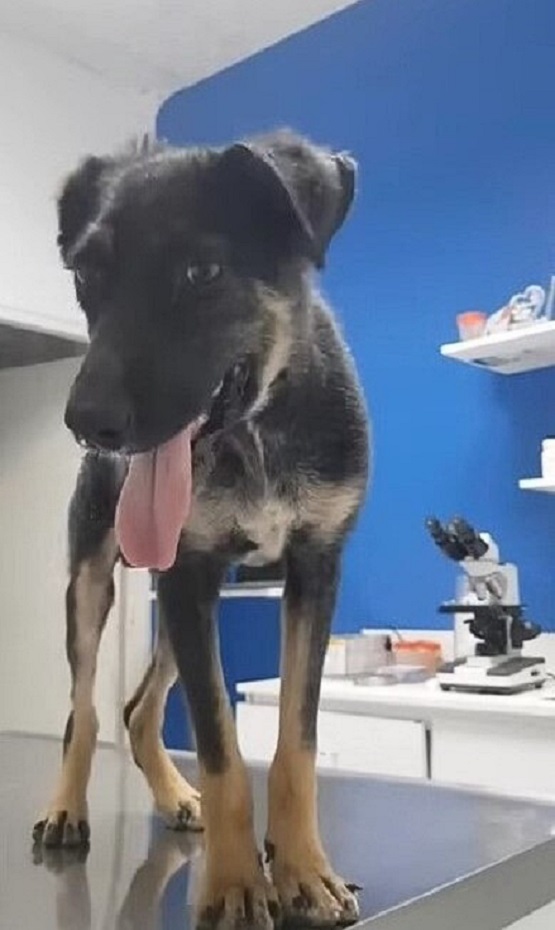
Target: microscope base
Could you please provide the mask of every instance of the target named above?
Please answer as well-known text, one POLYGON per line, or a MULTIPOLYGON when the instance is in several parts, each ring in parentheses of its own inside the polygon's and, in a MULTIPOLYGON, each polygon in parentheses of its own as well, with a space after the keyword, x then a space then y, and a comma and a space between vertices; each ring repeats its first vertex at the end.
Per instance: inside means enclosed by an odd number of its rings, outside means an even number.
POLYGON ((445 664, 438 670, 437 677, 442 690, 497 694, 514 694, 529 690, 541 688, 547 679, 545 658, 513 655, 488 659, 472 657, 445 664))

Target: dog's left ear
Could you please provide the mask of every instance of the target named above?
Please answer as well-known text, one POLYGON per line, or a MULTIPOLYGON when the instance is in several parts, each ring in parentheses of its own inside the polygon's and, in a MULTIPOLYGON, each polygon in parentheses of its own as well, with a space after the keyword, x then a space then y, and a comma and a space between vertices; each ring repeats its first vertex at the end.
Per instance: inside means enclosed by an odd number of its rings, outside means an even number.
POLYGON ((254 198, 257 211, 279 224, 283 233, 288 232, 293 247, 319 268, 323 267, 328 246, 333 236, 344 222, 355 194, 356 162, 346 154, 334 154, 288 134, 279 134, 272 138, 252 143, 238 143, 225 150, 222 156, 223 164, 234 173, 236 182, 247 197, 254 198))

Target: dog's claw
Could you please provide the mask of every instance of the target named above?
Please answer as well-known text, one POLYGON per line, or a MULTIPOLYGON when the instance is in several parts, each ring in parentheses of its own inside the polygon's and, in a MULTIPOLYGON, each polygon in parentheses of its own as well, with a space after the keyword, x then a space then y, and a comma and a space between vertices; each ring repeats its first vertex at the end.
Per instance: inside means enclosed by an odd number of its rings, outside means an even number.
POLYGON ((187 804, 180 804, 176 816, 176 830, 184 830, 189 829, 190 823, 194 819, 192 810, 187 804))
POLYGON ((197 930, 273 930, 279 914, 279 907, 276 901, 268 900, 252 891, 238 888, 229 890, 225 898, 216 905, 207 906, 200 913, 197 924, 197 930))
POLYGON ((345 927, 353 924, 358 920, 359 914, 358 902, 354 890, 332 873, 300 870, 281 874, 276 881, 276 885, 282 906, 285 924, 289 927, 309 927, 320 928, 345 927))
POLYGON ((37 822, 34 826, 32 836, 35 845, 40 845, 48 849, 88 847, 90 839, 90 829, 87 821, 83 819, 76 821, 69 818, 67 811, 59 811, 37 822))
POLYGON ((165 807, 160 811, 168 827, 178 832, 202 832, 204 828, 202 823, 200 806, 198 797, 194 797, 189 799, 178 802, 176 806, 172 809, 165 807))
POLYGON ((43 836, 43 842, 46 847, 56 847, 62 845, 67 817, 67 813, 63 812, 57 821, 51 821, 46 824, 43 836))
POLYGON ((89 823, 85 820, 80 820, 78 824, 78 828, 80 837, 83 845, 89 845, 90 841, 90 828, 89 823))
POLYGON ((62 840, 62 845, 65 847, 74 847, 82 845, 83 840, 80 834, 79 826, 76 827, 69 821, 65 823, 62 840))
POLYGON ((250 879, 243 877, 243 880, 217 889, 213 887, 208 893, 202 896, 197 921, 197 930, 273 930, 280 922, 280 907, 276 892, 264 873, 263 869, 258 866, 255 873, 250 879))
POLYGON ((47 821, 43 819, 35 823, 32 834, 33 841, 36 845, 41 842, 44 831, 44 829, 47 821))

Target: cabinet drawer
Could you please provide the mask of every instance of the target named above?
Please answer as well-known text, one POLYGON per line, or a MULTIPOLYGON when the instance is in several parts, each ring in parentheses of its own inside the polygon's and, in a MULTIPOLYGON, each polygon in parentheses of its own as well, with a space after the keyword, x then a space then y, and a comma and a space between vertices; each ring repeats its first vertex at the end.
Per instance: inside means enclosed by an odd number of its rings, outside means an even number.
POLYGON ((318 717, 319 765, 355 772, 382 775, 426 778, 426 742, 424 725, 418 722, 323 711, 318 717))
POLYGON ((278 706, 252 704, 245 702, 239 702, 236 706, 236 722, 239 744, 242 755, 247 761, 271 763, 277 743, 278 727, 278 706))
MULTIPOLYGON (((427 773, 426 758, 426 742, 424 726, 418 722, 321 711, 318 718, 318 748, 317 763, 320 768, 331 768, 368 774, 425 778, 427 773)), ((237 721, 239 741, 244 757, 250 761, 271 762, 276 744, 278 728, 278 707, 274 706, 242 703, 237 706, 237 721)))

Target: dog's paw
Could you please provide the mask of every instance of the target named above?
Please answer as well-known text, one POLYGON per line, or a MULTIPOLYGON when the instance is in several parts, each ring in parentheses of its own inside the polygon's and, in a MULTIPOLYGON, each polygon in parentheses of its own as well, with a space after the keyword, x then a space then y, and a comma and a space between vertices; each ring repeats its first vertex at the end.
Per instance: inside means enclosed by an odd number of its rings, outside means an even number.
POLYGON ((279 907, 277 894, 259 866, 250 881, 222 882, 209 881, 206 885, 199 904, 197 918, 197 930, 272 930, 278 921, 279 907))
POLYGON ((201 815, 201 795, 181 774, 161 745, 149 755, 145 751, 144 745, 136 744, 134 748, 135 760, 143 772, 151 790, 156 809, 169 828, 176 830, 199 832, 203 830, 201 815))
POLYGON ((186 831, 201 832, 203 828, 201 817, 200 800, 193 798, 180 801, 173 808, 162 810, 158 808, 159 812, 165 821, 168 827, 177 831, 186 831))
POLYGON ((322 927, 347 926, 355 923, 359 917, 359 907, 356 895, 357 886, 348 885, 333 872, 326 859, 320 855, 300 857, 295 857, 294 861, 288 861, 286 855, 280 855, 279 848, 272 847, 273 857, 271 863, 273 880, 278 896, 284 925, 322 927))
POLYGON ((178 831, 188 831, 199 832, 203 830, 201 815, 201 806, 200 793, 194 789, 183 779, 175 779, 163 789, 155 793, 155 802, 157 810, 169 828, 178 831))
POLYGON ((47 848, 67 848, 88 847, 90 842, 90 829, 87 818, 86 810, 68 809, 62 810, 56 809, 48 812, 46 816, 34 825, 32 837, 34 844, 43 846, 47 848))

